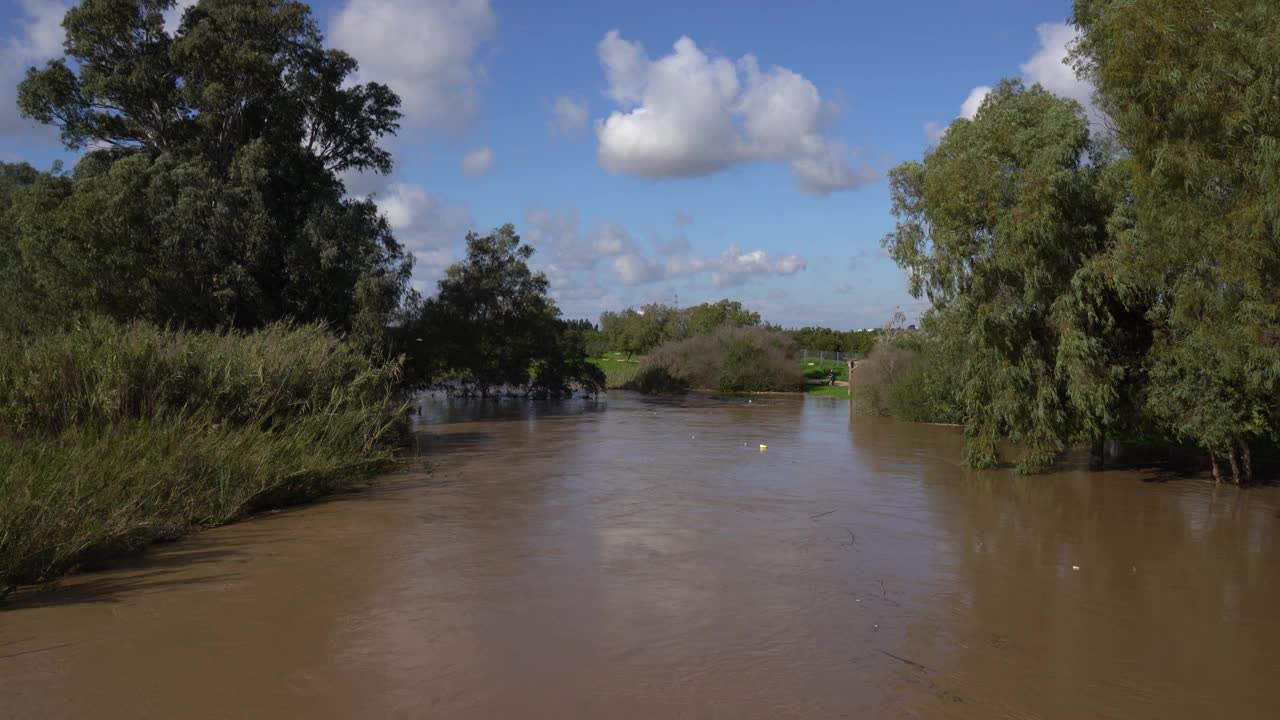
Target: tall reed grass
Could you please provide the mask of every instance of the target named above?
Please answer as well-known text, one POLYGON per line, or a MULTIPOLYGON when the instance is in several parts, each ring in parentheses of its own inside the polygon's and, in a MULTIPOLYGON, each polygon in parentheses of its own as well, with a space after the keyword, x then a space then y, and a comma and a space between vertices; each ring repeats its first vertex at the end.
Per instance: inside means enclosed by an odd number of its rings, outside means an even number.
POLYGON ((368 477, 391 463, 402 412, 391 395, 399 370, 398 363, 372 361, 357 348, 317 327, 272 326, 251 334, 170 331, 139 323, 126 325, 90 319, 66 332, 0 344, 0 595, 19 584, 51 579, 83 564, 139 548, 155 540, 178 537, 194 527, 224 523, 254 511, 310 499, 368 477))

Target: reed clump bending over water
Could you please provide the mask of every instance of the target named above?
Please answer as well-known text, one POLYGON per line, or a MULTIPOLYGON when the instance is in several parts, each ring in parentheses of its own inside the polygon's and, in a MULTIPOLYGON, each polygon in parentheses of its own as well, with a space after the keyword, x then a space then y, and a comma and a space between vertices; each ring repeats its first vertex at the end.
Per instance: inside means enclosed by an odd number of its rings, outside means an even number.
POLYGON ((48 580, 83 564, 183 534, 194 526, 222 524, 249 512, 305 500, 353 483, 385 468, 392 458, 401 412, 390 392, 399 372, 399 363, 370 360, 359 348, 315 326, 272 325, 250 334, 172 331, 141 323, 123 325, 91 319, 70 330, 0 345, 0 531, 0 595, 18 584, 48 580))

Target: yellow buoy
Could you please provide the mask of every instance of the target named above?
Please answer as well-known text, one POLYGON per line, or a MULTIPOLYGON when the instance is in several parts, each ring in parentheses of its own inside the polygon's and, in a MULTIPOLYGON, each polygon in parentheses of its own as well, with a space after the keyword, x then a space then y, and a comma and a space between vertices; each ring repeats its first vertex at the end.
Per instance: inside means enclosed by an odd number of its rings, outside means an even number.
POLYGON ((760 450, 763 451, 767 449, 767 445, 765 444, 760 444, 759 447, 760 450))

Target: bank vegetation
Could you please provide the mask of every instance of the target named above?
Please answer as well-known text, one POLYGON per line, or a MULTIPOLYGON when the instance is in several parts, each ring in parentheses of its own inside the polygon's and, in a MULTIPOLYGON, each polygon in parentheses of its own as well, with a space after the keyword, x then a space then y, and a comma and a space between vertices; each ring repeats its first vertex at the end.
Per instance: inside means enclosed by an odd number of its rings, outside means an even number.
POLYGON ((1260 471, 1257 449, 1274 449, 1280 431, 1280 210, 1280 13, 1272 4, 1235 0, 1218 3, 1170 3, 1157 0, 1075 0, 1073 20, 1081 33, 1068 61, 1095 90, 1090 107, 1016 80, 1003 80, 986 96, 974 117, 957 119, 921 160, 906 162, 889 172, 896 227, 883 244, 910 279, 912 292, 930 305, 914 338, 885 338, 856 374, 869 410, 919 419, 952 419, 964 424, 967 463, 982 468, 1002 462, 998 449, 1005 437, 1029 449, 1018 465, 1026 473, 1049 467, 1067 447, 1114 438, 1199 445, 1214 476, 1245 484, 1260 471))
POLYGON ((201 0, 186 8, 172 31, 165 22, 175 0, 85 0, 65 13, 66 55, 29 70, 16 90, 21 115, 56 129, 77 162, 40 171, 25 163, 0 163, 0 594, 19 583, 52 579, 66 571, 258 510, 306 500, 365 479, 393 461, 404 424, 404 397, 432 385, 467 386, 488 397, 499 387, 542 398, 600 389, 604 375, 587 361, 583 330, 560 317, 544 276, 527 265, 533 251, 510 226, 467 236, 467 257, 449 269, 431 298, 410 287, 413 260, 371 198, 352 196, 342 179, 352 172, 390 173, 394 159, 382 144, 400 128, 400 98, 384 84, 353 82, 359 64, 344 52, 328 48, 308 5, 290 0, 201 0))

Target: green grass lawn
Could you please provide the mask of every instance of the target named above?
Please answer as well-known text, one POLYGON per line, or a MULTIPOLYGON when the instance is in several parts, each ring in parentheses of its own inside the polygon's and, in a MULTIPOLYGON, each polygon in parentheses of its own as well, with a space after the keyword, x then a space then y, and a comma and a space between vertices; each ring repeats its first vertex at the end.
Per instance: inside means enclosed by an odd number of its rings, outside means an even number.
MULTIPOLYGON (((625 353, 619 352, 609 352, 600 357, 590 358, 590 362, 598 366, 606 373, 606 388, 619 388, 635 377, 644 356, 634 355, 629 362, 625 353)), ((843 361, 811 359, 800 361, 803 375, 806 380, 827 380, 829 370, 835 370, 837 380, 844 381, 847 377, 847 364, 843 361)), ((804 393, 820 396, 848 398, 848 388, 822 385, 805 385, 804 393)))
POLYGON ((843 386, 813 385, 806 385, 804 389, 806 394, 815 396, 826 397, 832 397, 844 399, 848 399, 849 395, 848 388, 843 386))
POLYGON ((634 359, 629 362, 625 359, 625 353, 608 353, 606 357, 598 358, 591 358, 589 361, 601 368, 606 374, 606 388, 619 388, 634 377, 641 365, 634 359))
POLYGON ((843 361, 810 359, 800 361, 802 371, 806 379, 815 379, 826 380, 829 371, 835 370, 837 380, 845 380, 848 373, 848 365, 843 361))

